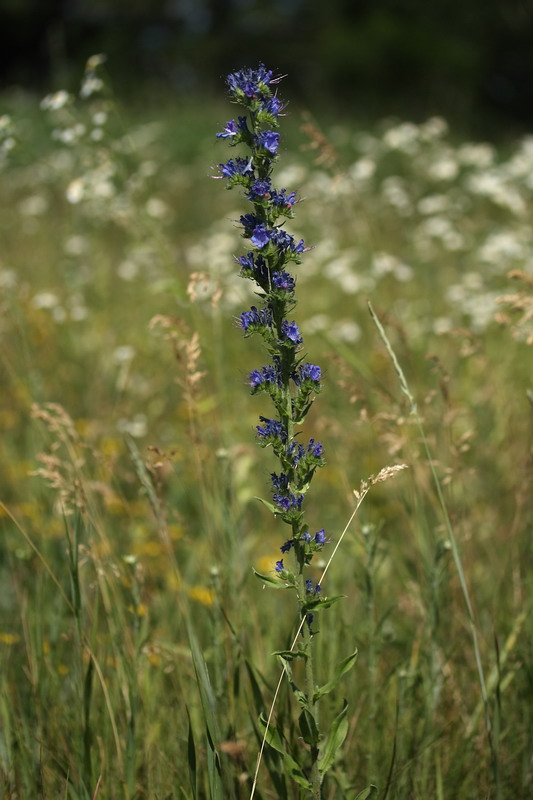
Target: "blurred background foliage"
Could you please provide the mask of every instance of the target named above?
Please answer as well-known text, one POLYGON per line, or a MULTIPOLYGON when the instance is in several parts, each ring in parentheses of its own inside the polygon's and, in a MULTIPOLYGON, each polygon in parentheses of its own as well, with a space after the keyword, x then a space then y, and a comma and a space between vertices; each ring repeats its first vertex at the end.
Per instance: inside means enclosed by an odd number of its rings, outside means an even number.
POLYGON ((262 60, 282 72, 290 72, 293 95, 307 105, 329 104, 341 114, 369 119, 399 112, 418 120, 438 112, 470 132, 496 135, 502 131, 519 132, 533 120, 533 62, 531 58, 533 5, 529 0, 437 0, 431 3, 417 0, 262 0, 1 0, 3 43, 0 58, 3 88, 23 87, 43 91, 60 86, 70 87, 78 81, 80 64, 95 51, 108 53, 117 92, 143 104, 164 102, 169 96, 217 94, 221 75, 242 65, 262 60))

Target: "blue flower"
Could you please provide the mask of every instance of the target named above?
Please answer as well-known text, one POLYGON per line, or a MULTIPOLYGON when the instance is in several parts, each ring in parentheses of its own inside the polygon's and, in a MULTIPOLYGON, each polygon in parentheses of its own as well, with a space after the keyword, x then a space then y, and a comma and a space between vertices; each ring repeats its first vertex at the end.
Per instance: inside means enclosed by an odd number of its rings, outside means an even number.
POLYGON ((249 379, 250 387, 255 388, 263 383, 263 376, 259 370, 255 370, 250 373, 249 379))
POLYGON ((311 438, 308 445, 307 452, 317 459, 321 459, 323 454, 323 445, 319 442, 315 442, 314 438, 311 438))
POLYGON ((261 285, 268 285, 269 273, 264 257, 252 251, 245 255, 235 259, 241 265, 242 269, 241 274, 245 277, 249 277, 254 279, 261 285))
POLYGON ((216 138, 231 138, 237 135, 238 131, 234 120, 231 120, 226 123, 225 129, 221 132, 216 133, 216 138))
POLYGON ((294 545, 295 540, 293 539, 289 539, 291 540, 287 540, 280 548, 280 551, 283 553, 289 552, 294 545))
POLYGON ((284 336, 296 345, 302 344, 303 340, 300 334, 298 327, 294 321, 290 323, 287 320, 283 320, 282 327, 282 332, 284 336))
POLYGON ((265 112, 274 116, 278 116, 282 110, 284 106, 276 95, 262 101, 261 107, 261 111, 265 112))
MULTIPOLYGON (((315 384, 315 385, 319 384, 322 376, 321 368, 308 362, 299 366, 297 370, 291 376, 298 387, 305 382, 315 384)), ((320 388, 319 386, 315 386, 316 390, 320 388)))
POLYGON ((275 570, 277 573, 281 573, 284 569, 283 563, 283 559, 280 560, 275 562, 275 570))
POLYGON ((316 543, 322 545, 326 543, 326 538, 325 531, 326 530, 322 529, 315 533, 314 540, 316 543))
POLYGON ((303 380, 309 380, 315 382, 319 382, 321 379, 321 368, 318 366, 310 363, 306 363, 299 368, 300 378, 303 380))
POLYGON ((260 94, 264 93, 270 83, 278 82, 281 78, 273 79, 273 71, 267 70, 264 64, 260 63, 257 69, 245 68, 228 75, 226 80, 230 94, 238 99, 241 94, 250 99, 255 97, 260 94))
POLYGON ((288 476, 283 473, 282 472, 279 476, 275 473, 271 473, 271 477, 273 486, 276 490, 280 491, 284 491, 288 488, 289 482, 288 476))
POLYGON ((249 235, 253 232, 256 227, 260 225, 260 221, 258 217, 251 213, 243 214, 239 219, 240 223, 242 224, 245 230, 245 234, 249 235))
POLYGON ((249 376, 249 383, 252 389, 253 389, 266 384, 275 385, 281 385, 281 377, 278 365, 274 364, 275 365, 268 365, 261 368, 261 370, 253 370, 249 376))
POLYGON ((280 138, 280 134, 276 132, 272 131, 263 131, 258 135, 256 137, 256 141, 258 146, 266 150, 271 154, 275 154, 279 145, 280 138))
POLYGON ((282 441, 286 441, 287 435, 282 423, 279 421, 274 419, 270 419, 260 416, 260 421, 265 424, 256 426, 256 429, 259 436, 265 439, 281 439, 282 441))
POLYGON ((293 206, 296 201, 296 196, 295 192, 291 192, 288 196, 286 189, 278 190, 273 189, 270 194, 271 201, 274 205, 289 208, 293 206))
POLYGON ((261 224, 255 227, 252 234, 250 238, 252 243, 259 249, 261 249, 267 245, 269 241, 271 232, 263 225, 261 224))
POLYGON ((271 184, 270 179, 262 180, 257 179, 252 184, 247 198, 253 202, 268 197, 271 190, 271 184))
POLYGON ((235 159, 230 159, 227 163, 218 165, 221 170, 221 175, 227 178, 231 178, 235 176, 253 176, 254 171, 252 159, 245 159, 239 157, 235 159))
POLYGON ((239 317, 240 325, 245 332, 252 332, 259 329, 271 326, 272 322, 272 314, 270 310, 265 308, 259 309, 253 305, 250 311, 242 312, 239 317))
POLYGON ((271 278, 272 284, 275 288, 280 289, 287 291, 293 291, 295 287, 295 281, 294 277, 285 271, 280 271, 276 272, 273 272, 271 278))
POLYGON ((311 592, 313 589, 313 583, 311 579, 307 579, 305 582, 305 587, 307 592, 311 592))
POLYGON ((300 443, 296 442, 291 442, 287 447, 286 454, 287 452, 287 457, 291 462, 294 467, 297 467, 299 463, 305 456, 305 451, 303 447, 300 443))
POLYGON ((296 254, 303 252, 305 248, 303 238, 297 245, 295 242, 294 237, 289 234, 281 228, 275 228, 271 233, 271 238, 280 252, 296 254))
POLYGON ((286 512, 294 509, 300 510, 301 508, 304 497, 302 494, 295 496, 293 493, 289 492, 285 495, 281 494, 274 494, 273 497, 275 503, 286 512))

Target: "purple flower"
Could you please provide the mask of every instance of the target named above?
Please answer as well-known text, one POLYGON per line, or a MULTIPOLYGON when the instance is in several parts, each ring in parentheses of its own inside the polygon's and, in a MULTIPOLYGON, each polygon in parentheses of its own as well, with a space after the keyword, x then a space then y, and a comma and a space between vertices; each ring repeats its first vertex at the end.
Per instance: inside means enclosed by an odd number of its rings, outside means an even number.
POLYGON ((250 252, 245 255, 236 258, 236 260, 241 266, 243 270, 248 271, 254 272, 256 266, 254 260, 254 256, 253 252, 250 252))
POLYGON ((261 368, 261 370, 253 370, 249 376, 249 384, 252 389, 258 388, 260 386, 265 384, 276 385, 281 385, 281 374, 280 376, 278 365, 274 364, 275 365, 268 365, 261 368))
POLYGON ((300 375, 303 380, 309 380, 315 382, 319 382, 321 379, 321 368, 318 366, 310 363, 306 363, 300 367, 300 375))
POLYGON ((252 388, 255 388, 263 383, 263 376, 259 370, 255 370, 250 373, 249 379, 249 383, 252 388))
POLYGON ((227 163, 218 165, 221 171, 222 177, 231 178, 237 176, 253 176, 254 169, 253 168, 252 159, 245 159, 239 157, 235 159, 230 159, 227 163))
POLYGON ((245 230, 245 234, 249 235, 259 224, 260 226, 260 221, 258 217, 251 213, 247 213, 239 218, 240 223, 242 224, 245 230))
POLYGON ((280 134, 276 132, 272 131, 262 131, 256 138, 257 145, 268 151, 270 154, 275 154, 279 145, 280 138, 280 134))
POLYGON ((284 553, 289 552, 290 550, 294 545, 294 539, 290 539, 285 542, 280 548, 281 552, 284 553))
POLYGON ((298 327, 294 321, 290 323, 285 319, 282 324, 282 332, 284 336, 296 345, 302 344, 303 340, 300 334, 298 327))
POLYGON ((231 120, 226 123, 226 127, 222 132, 216 133, 216 138, 230 138, 236 136, 238 132, 236 125, 234 120, 231 120))
POLYGON ((274 494, 273 497, 275 503, 286 512, 293 509, 301 509, 302 504, 304 497, 302 494, 296 496, 290 492, 285 495, 279 494, 274 494))
POLYGON ((323 445, 319 442, 315 442, 314 438, 311 438, 308 445, 307 452, 317 459, 321 459, 323 454, 323 445))
POLYGON ((294 277, 285 271, 273 272, 271 278, 272 284, 275 288, 280 289, 287 291, 293 291, 295 287, 295 281, 294 277))
POLYGON ((291 192, 288 196, 286 189, 278 190, 273 189, 270 193, 270 198, 273 204, 277 206, 287 207, 289 208, 293 206, 296 201, 296 196, 295 192, 291 192))
POLYGON ((325 531, 326 530, 322 529, 315 533, 314 540, 316 543, 322 545, 326 543, 326 538, 325 531))
POLYGON ((296 245, 294 238, 281 228, 275 228, 271 233, 271 238, 280 252, 287 252, 295 254, 299 254, 305 250, 303 239, 296 245))
POLYGON ((287 435, 285 431, 281 422, 274 419, 270 419, 260 416, 260 421, 265 424, 256 426, 256 429, 259 436, 265 439, 280 439, 285 442, 287 435))
POLYGON ((289 482, 287 475, 282 472, 279 476, 275 473, 271 474, 272 483, 275 489, 279 491, 284 491, 288 488, 289 482))
POLYGON ((295 442, 291 442, 288 446, 286 451, 287 457, 291 462, 294 467, 297 467, 302 458, 305 456, 305 451, 303 447, 300 443, 295 442))
POLYGON ((249 277, 254 278, 260 284, 268 284, 269 274, 265 260, 262 256, 251 251, 247 255, 236 258, 236 261, 241 265, 243 277, 249 277))
POLYGON ((319 366, 308 363, 299 366, 297 371, 292 376, 297 386, 299 386, 302 382, 306 381, 318 384, 320 381, 322 376, 321 369, 319 366))
POLYGON ((269 327, 272 323, 272 315, 269 309, 262 308, 258 310, 256 306, 252 306, 250 311, 246 311, 241 313, 239 318, 241 327, 245 332, 262 327, 269 327))
POLYGON ((261 110, 274 116, 278 116, 283 108, 283 105, 277 96, 273 96, 263 101, 261 106, 261 110))
POLYGON ((311 579, 307 579, 305 582, 305 587, 307 592, 311 592, 313 589, 313 583, 311 579))
POLYGON ((230 94, 234 95, 237 99, 242 94, 246 97, 251 99, 262 93, 267 89, 269 84, 278 82, 281 78, 273 78, 273 71, 267 70, 264 64, 260 63, 257 69, 245 68, 228 75, 226 80, 230 94))
POLYGON ((252 234, 250 238, 252 243, 259 249, 261 249, 267 245, 269 241, 271 232, 262 224, 255 226, 252 234))
POLYGON ((275 562, 275 570, 277 573, 281 573, 284 569, 283 563, 283 559, 280 560, 275 562))
POLYGON ((247 198, 253 202, 269 196, 271 188, 271 184, 269 179, 263 180, 254 180, 247 198))

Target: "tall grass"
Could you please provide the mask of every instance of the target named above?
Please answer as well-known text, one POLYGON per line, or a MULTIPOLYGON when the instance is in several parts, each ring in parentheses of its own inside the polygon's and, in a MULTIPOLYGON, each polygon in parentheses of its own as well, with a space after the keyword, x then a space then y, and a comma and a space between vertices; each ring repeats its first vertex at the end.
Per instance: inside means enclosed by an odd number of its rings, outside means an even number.
MULTIPOLYGON (((280 673, 273 653, 292 644, 293 608, 285 593, 263 593, 250 567, 264 573, 278 556, 279 534, 252 498, 263 493, 269 472, 252 442, 256 413, 240 384, 259 359, 227 321, 250 300, 229 270, 239 242, 225 193, 213 193, 205 165, 220 159, 209 133, 225 112, 194 109, 148 121, 126 121, 104 90, 57 108, 15 103, 1 130, 15 143, 2 150, 1 340, 2 570, 0 645, 0 774, 5 798, 249 798, 263 729, 280 673)), ((369 133, 335 124, 321 141, 316 123, 306 129, 318 149, 285 155, 289 177, 309 198, 298 214, 298 233, 315 246, 299 276, 300 314, 310 352, 327 368, 321 402, 309 423, 328 443, 328 465, 314 491, 314 508, 338 539, 353 508, 353 490, 385 464, 403 461, 410 467, 386 487, 372 486, 328 573, 328 593, 348 596, 322 627, 316 681, 324 685, 347 653, 359 650, 358 665, 341 684, 350 708, 345 745, 323 785, 324 798, 353 798, 372 782, 379 798, 528 798, 532 792, 531 703, 531 433, 529 324, 522 300, 499 305, 498 296, 517 292, 507 272, 531 272, 532 147, 528 139, 501 150, 452 140, 441 120, 416 126, 389 122, 369 133), (365 305, 370 297, 416 401, 424 438, 398 386, 398 378, 365 305)), ((256 798, 304 798, 306 791, 288 779, 282 754, 268 746, 259 775, 256 798)), ((290 709, 290 688, 282 682, 274 713, 290 753, 304 749, 290 709)), ((320 723, 326 731, 342 711, 342 699, 326 694, 320 723)), ((300 114, 292 108, 290 124, 297 128, 300 114)))

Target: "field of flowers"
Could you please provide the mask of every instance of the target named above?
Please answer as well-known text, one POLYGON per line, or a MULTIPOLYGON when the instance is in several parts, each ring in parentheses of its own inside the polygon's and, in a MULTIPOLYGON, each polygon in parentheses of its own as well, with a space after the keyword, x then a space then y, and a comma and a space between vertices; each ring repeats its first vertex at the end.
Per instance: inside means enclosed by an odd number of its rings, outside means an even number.
MULTIPOLYGON (((254 442, 258 416, 265 413, 265 397, 249 397, 248 376, 263 360, 259 343, 243 340, 237 317, 254 302, 253 285, 239 277, 234 256, 244 252, 238 220, 245 209, 238 189, 226 194, 211 167, 228 157, 214 137, 230 113, 224 103, 182 107, 130 117, 115 103, 96 57, 89 61, 78 96, 59 91, 41 100, 10 98, 0 122, 0 290, 1 448, 0 785, 5 798, 151 798, 249 798, 263 729, 282 666, 273 654, 289 646, 295 631, 294 599, 289 592, 270 592, 252 573, 272 574, 281 542, 280 524, 256 498, 264 496, 275 461, 254 442)), ((394 480, 371 487, 332 564, 323 592, 346 597, 318 623, 315 670, 324 684, 344 657, 358 649, 358 663, 323 701, 321 726, 326 730, 348 699, 347 736, 323 785, 323 800, 354 800, 358 796, 393 800, 530 798, 533 792, 532 523, 533 137, 501 145, 459 141, 441 117, 418 124, 389 119, 367 131, 347 122, 320 122, 288 106, 275 181, 304 199, 286 229, 312 247, 296 270, 298 305, 294 313, 312 359, 323 366, 323 390, 309 417, 309 431, 323 442, 327 464, 315 479, 308 512, 335 543, 350 518, 361 483, 387 466, 408 465, 394 480), (405 376, 411 400, 367 306, 370 300, 405 376)), ((266 747, 255 798, 308 798, 305 786, 290 779, 286 759, 273 747, 266 747)), ((273 714, 288 751, 299 764, 306 749, 289 688, 284 683, 273 714)))

